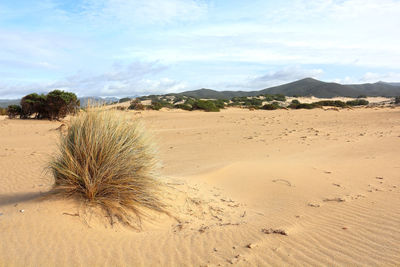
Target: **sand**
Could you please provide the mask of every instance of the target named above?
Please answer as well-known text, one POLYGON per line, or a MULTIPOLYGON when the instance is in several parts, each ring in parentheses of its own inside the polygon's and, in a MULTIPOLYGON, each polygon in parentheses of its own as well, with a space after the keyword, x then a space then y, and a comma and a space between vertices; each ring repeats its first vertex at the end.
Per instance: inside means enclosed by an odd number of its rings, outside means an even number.
POLYGON ((230 266, 281 266, 288 265, 341 266, 400 266, 400 108, 356 108, 352 110, 298 110, 252 111, 240 109, 228 109, 218 113, 190 112, 175 110, 128 112, 133 117, 140 117, 158 144, 160 159, 163 165, 159 176, 169 185, 165 195, 177 219, 155 214, 143 224, 143 231, 136 231, 118 224, 112 227, 98 212, 72 200, 58 199, 42 200, 40 196, 51 188, 53 180, 44 169, 50 155, 56 151, 56 143, 61 122, 26 120, 10 120, 0 115, 0 266, 230 266))

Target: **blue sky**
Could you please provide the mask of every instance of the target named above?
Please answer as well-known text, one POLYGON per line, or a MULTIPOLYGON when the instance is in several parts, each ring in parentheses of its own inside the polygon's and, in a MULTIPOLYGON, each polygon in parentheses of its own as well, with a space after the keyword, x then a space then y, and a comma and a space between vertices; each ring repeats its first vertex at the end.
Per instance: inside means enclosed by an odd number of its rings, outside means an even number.
POLYGON ((400 0, 299 0, 265 1, 148 0, 144 1, 128 0, 42 0, 21 0, 17 1, 0 0, 0 98, 14 98, 33 92, 46 92, 56 88, 72 91, 81 96, 122 96, 174 92, 204 88, 212 88, 218 90, 257 90, 307 77, 343 83, 375 82, 380 80, 400 82, 400 0))

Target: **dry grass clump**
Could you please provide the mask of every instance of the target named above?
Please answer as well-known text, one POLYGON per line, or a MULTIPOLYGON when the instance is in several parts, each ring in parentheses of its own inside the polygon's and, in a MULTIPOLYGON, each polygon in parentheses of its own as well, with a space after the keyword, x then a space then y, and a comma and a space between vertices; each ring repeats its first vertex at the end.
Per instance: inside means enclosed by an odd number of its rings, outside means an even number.
POLYGON ((155 169, 156 163, 152 146, 142 128, 138 122, 130 120, 120 112, 91 107, 72 118, 70 126, 65 136, 61 136, 58 155, 53 158, 50 164, 50 168, 55 178, 54 192, 64 195, 83 199, 92 204, 98 205, 105 210, 112 225, 114 217, 131 226, 140 227, 141 216, 146 215, 146 210, 154 210, 160 212, 165 212, 165 205, 160 199, 160 183, 155 177, 155 169))

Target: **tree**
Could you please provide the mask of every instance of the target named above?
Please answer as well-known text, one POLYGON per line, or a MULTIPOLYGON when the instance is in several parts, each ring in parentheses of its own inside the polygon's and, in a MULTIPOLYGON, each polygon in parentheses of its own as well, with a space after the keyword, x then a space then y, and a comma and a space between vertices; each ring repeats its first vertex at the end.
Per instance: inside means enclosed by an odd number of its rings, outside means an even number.
POLYGON ((22 112, 22 110, 21 106, 17 105, 10 105, 9 107, 8 105, 7 111, 8 117, 11 119, 15 118, 17 116, 21 116, 22 112))
POLYGON ((33 93, 26 96, 21 99, 21 113, 20 117, 25 119, 30 117, 34 115, 36 119, 50 119, 50 120, 63 118, 67 115, 71 113, 75 113, 77 109, 80 105, 80 103, 77 97, 74 93, 62 91, 63 90, 55 90, 50 92, 46 95, 33 93))
POLYGON ((20 102, 21 108, 21 118, 25 119, 30 117, 35 114, 35 118, 42 118, 45 112, 46 101, 47 101, 46 95, 34 93, 33 93, 23 97, 20 102))
POLYGON ((139 110, 144 110, 144 106, 139 99, 135 99, 133 100, 132 100, 129 107, 128 108, 128 109, 139 110))
POLYGON ((80 104, 79 101, 74 93, 61 91, 62 90, 55 90, 47 93, 47 100, 46 111, 44 115, 51 120, 63 118, 67 115, 71 113, 75 113, 77 108, 80 104))

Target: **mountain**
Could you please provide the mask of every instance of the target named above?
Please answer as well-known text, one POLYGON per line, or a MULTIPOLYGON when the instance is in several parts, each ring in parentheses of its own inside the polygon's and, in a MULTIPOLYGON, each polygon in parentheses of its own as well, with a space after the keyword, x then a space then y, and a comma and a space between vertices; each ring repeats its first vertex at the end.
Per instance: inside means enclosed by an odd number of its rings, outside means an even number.
POLYGON ((20 103, 20 99, 0 99, 0 108, 5 108, 9 106, 10 105, 18 104, 20 103))
POLYGON ((396 83, 390 83, 392 84, 382 82, 362 84, 352 84, 344 85, 336 83, 330 83, 324 82, 311 78, 306 78, 293 82, 257 91, 217 91, 209 89, 202 89, 178 93, 182 95, 199 98, 222 99, 230 99, 234 97, 249 96, 255 96, 263 94, 282 94, 288 96, 313 96, 321 98, 346 97, 371 96, 378 96, 391 97, 400 95, 400 85, 396 85, 396 83))
POLYGON ((201 98, 220 99, 230 99, 234 97, 250 96, 249 94, 252 92, 242 91, 218 91, 210 89, 202 89, 182 92, 177 94, 191 97, 196 98, 201 98))
POLYGON ((88 105, 88 101, 89 102, 93 104, 108 104, 119 101, 119 98, 113 97, 102 97, 90 96, 88 97, 79 97, 81 107, 85 107, 88 105))
POLYGON ((313 96, 321 98, 330 98, 338 96, 343 96, 356 97, 360 95, 357 91, 353 89, 337 83, 328 83, 320 81, 315 79, 310 78, 306 78, 301 80, 286 84, 274 87, 269 88, 259 91, 262 94, 282 94, 288 96, 313 96))
POLYGON ((386 83, 393 86, 400 86, 400 82, 395 82, 397 83, 393 82, 394 83, 390 82, 392 83, 386 83))

